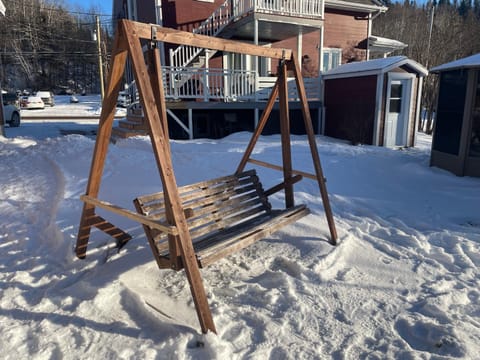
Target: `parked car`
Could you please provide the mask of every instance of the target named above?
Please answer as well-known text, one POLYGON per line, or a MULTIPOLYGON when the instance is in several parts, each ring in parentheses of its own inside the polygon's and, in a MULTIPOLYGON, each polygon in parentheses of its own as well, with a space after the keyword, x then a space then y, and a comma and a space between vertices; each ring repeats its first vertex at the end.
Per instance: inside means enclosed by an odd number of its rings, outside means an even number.
POLYGON ((2 94, 3 98, 3 111, 4 121, 12 127, 16 127, 20 126, 21 119, 20 112, 18 105, 18 97, 14 94, 2 94))
POLYGON ((45 105, 43 101, 40 97, 36 96, 27 96, 29 97, 24 97, 20 100, 20 104, 22 108, 29 109, 44 109, 45 105))
POLYGON ((45 105, 48 105, 53 107, 55 105, 54 96, 52 92, 50 91, 39 91, 34 95, 41 98, 45 105))

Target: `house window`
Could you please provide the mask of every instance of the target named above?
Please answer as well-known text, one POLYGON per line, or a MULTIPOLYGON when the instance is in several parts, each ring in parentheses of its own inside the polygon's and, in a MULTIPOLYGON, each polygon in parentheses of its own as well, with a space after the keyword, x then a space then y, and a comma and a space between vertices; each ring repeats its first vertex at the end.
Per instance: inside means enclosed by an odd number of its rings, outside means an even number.
POLYGON ((323 51, 323 72, 325 72, 338 66, 341 64, 342 54, 342 50, 339 48, 324 48, 323 51))

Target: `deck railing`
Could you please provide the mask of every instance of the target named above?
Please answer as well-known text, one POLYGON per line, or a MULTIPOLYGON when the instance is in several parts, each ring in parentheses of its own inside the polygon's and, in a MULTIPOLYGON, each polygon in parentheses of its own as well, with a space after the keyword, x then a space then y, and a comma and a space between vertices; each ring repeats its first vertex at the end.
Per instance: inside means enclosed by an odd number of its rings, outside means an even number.
POLYGON ((310 18, 323 18, 324 10, 324 0, 245 0, 240 0, 236 1, 232 0, 233 4, 233 13, 235 17, 242 16, 250 11, 268 13, 276 15, 310 18))
MULTIPOLYGON (((269 97, 273 86, 277 77, 258 77, 254 71, 205 68, 197 68, 189 67, 185 68, 163 67, 163 72, 165 88, 165 98, 173 100, 199 100, 208 101, 212 100, 229 102, 234 101, 266 101, 269 97)), ((320 82, 319 78, 305 78, 304 80, 306 93, 309 100, 320 100, 320 82)), ((298 94, 296 84, 293 78, 288 80, 288 96, 290 100, 298 100, 298 94)))

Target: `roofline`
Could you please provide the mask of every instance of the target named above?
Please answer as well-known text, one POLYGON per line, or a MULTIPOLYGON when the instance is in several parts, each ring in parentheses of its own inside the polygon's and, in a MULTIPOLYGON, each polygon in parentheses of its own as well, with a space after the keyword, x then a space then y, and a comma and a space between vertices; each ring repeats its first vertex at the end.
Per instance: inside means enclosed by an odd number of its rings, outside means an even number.
POLYGON ((379 69, 367 70, 363 71, 359 71, 329 75, 322 75, 322 79, 337 79, 341 78, 354 77, 354 76, 358 77, 375 75, 384 74, 395 68, 400 67, 406 64, 414 67, 419 76, 423 77, 428 75, 428 70, 420 64, 408 58, 404 58, 386 67, 379 69))
POLYGON ((442 65, 438 66, 431 69, 430 68, 430 73, 438 74, 439 73, 447 71, 452 71, 462 69, 476 69, 480 68, 480 65, 476 64, 467 64, 465 65, 461 65, 449 67, 441 68, 444 66, 442 65))
POLYGON ((387 11, 389 8, 383 5, 377 0, 372 0, 380 5, 367 5, 355 3, 347 1, 339 0, 325 0, 325 8, 330 8, 344 10, 362 11, 365 12, 372 13, 376 12, 383 13, 387 11))

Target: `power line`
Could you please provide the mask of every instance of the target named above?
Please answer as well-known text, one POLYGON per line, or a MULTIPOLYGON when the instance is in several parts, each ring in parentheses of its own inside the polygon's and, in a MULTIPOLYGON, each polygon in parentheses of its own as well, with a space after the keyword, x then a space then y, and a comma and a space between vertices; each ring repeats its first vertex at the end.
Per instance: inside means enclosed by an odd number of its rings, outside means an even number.
MULTIPOLYGON (((94 16, 107 17, 111 17, 114 15, 110 14, 104 14, 100 13, 88 12, 72 11, 62 7, 61 6, 57 7, 49 7, 45 6, 41 7, 28 4, 21 4, 21 6, 25 7, 34 8, 40 7, 42 9, 51 11, 64 12, 74 15, 85 15, 94 16)), ((11 1, 13 2, 8 2, 15 6, 19 5, 16 1, 11 1)))

